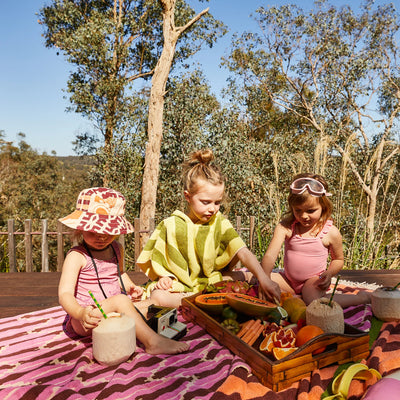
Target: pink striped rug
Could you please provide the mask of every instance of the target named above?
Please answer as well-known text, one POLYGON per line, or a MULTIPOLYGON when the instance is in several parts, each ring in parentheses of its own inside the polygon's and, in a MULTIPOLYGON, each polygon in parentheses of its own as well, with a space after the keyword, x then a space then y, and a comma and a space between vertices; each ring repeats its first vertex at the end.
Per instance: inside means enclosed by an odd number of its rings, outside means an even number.
POLYGON ((73 399, 143 399, 147 400, 156 399, 164 400, 183 399, 209 399, 215 391, 234 370, 239 367, 249 369, 248 365, 217 342, 197 325, 189 324, 185 339, 190 345, 190 349, 187 353, 171 356, 157 356, 146 354, 140 346, 129 360, 115 367, 103 367, 93 360, 92 354, 91 339, 71 340, 62 330, 62 323, 66 313, 60 307, 56 307, 37 312, 21 315, 15 317, 0 319, 0 399, 24 400, 73 399))
MULTIPOLYGON (((62 331, 62 323, 66 314, 59 306, 49 309, 8 318, 0 319, 0 399, 23 400, 75 399, 146 400, 156 399, 160 400, 243 399, 258 399, 257 389, 263 387, 263 400, 266 393, 274 399, 274 393, 258 383, 257 378, 250 373, 250 367, 240 358, 234 355, 197 325, 189 323, 185 339, 190 345, 190 350, 182 354, 170 356, 147 355, 140 346, 129 360, 115 367, 104 367, 93 360, 92 354, 91 339, 72 340, 62 331), (232 378, 243 382, 245 394, 235 392, 228 395, 225 388, 231 387, 232 378)), ((369 305, 345 309, 345 321, 363 330, 369 330, 372 314, 369 305)), ((299 398, 322 386, 320 375, 315 374, 305 387, 305 380, 295 385, 297 389, 279 392, 278 398, 286 400, 299 398)), ((326 385, 331 378, 335 367, 328 367, 326 385)))

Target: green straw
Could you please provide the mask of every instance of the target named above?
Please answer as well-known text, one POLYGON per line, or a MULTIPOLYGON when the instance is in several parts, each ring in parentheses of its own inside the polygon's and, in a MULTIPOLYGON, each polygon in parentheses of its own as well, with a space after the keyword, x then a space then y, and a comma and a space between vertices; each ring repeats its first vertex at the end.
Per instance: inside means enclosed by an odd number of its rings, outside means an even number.
POLYGON ((332 305, 331 305, 336 289, 341 276, 339 274, 336 279, 336 282, 332 293, 329 300, 328 305, 332 307, 332 305))
POLYGON ((101 312, 104 318, 107 319, 107 316, 102 308, 96 299, 91 291, 90 290, 88 291, 94 302, 101 312))

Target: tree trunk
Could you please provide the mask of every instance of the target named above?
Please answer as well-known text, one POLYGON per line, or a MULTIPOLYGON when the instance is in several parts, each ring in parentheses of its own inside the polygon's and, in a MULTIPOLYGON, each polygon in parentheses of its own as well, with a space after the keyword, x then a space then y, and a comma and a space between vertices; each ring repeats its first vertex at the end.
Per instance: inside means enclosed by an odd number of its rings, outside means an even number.
MULTIPOLYGON (((144 170, 143 176, 141 206, 140 210, 141 226, 141 230, 145 230, 149 229, 150 219, 155 217, 157 191, 159 171, 160 152, 162 139, 164 97, 166 84, 174 56, 177 41, 181 33, 183 32, 195 22, 204 14, 208 12, 208 8, 197 15, 187 24, 183 27, 175 27, 174 18, 175 4, 175 0, 159 0, 162 6, 163 12, 163 33, 164 39, 163 50, 154 71, 152 82, 149 105, 148 122, 148 140, 146 147, 144 170)), ((148 237, 148 234, 142 234, 142 245, 148 237)))

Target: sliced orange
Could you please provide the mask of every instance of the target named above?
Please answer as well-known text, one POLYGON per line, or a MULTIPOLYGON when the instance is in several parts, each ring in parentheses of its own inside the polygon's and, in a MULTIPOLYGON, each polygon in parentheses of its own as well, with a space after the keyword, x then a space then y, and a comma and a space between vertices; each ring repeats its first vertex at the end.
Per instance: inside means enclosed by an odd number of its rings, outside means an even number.
POLYGON ((276 332, 272 332, 272 333, 266 336, 261 343, 259 347, 260 351, 267 352, 271 352, 274 347, 274 341, 276 337, 276 332))
POLYGON ((282 348, 278 347, 273 347, 272 352, 276 360, 280 360, 297 350, 297 347, 282 348))

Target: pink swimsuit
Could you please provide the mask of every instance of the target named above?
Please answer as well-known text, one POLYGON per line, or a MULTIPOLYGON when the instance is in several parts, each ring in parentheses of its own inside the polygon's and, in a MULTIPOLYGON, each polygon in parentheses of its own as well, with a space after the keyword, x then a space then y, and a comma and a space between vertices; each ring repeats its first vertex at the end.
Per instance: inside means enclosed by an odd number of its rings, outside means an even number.
MULTIPOLYGON (((98 302, 100 303, 104 300, 104 296, 100 288, 94 266, 91 258, 83 246, 78 246, 71 249, 70 251, 77 251, 85 256, 86 260, 85 266, 81 268, 75 289, 75 296, 79 304, 83 307, 93 304, 93 301, 88 292, 90 289, 98 302)), ((121 289, 119 281, 117 266, 117 260, 115 255, 109 260, 103 260, 95 259, 101 285, 108 298, 121 293, 121 289)), ((118 245, 112 241, 112 245, 119 259, 120 257, 118 245)))
MULTIPOLYGON (((95 269, 91 258, 88 254, 84 246, 76 246, 69 250, 69 252, 76 251, 84 255, 86 259, 86 264, 80 270, 75 289, 75 296, 78 303, 83 307, 95 304, 88 292, 90 290, 98 302, 100 303, 105 299, 99 285, 95 269)), ((100 283, 107 297, 111 297, 118 294, 121 294, 121 290, 117 266, 117 260, 115 255, 109 260, 103 260, 95 259, 96 266, 98 271, 100 283)), ((69 315, 67 315, 64 321, 63 326, 65 332, 68 336, 75 337, 76 335, 71 324, 69 315)), ((117 243, 112 241, 112 245, 119 259, 121 258, 120 251, 117 243)))
POLYGON ((333 224, 333 220, 328 220, 317 237, 305 238, 295 232, 296 220, 292 225, 292 234, 291 238, 285 240, 284 261, 284 271, 282 274, 297 294, 301 293, 304 283, 311 278, 319 275, 327 269, 328 249, 322 244, 322 239, 329 231, 333 224))

